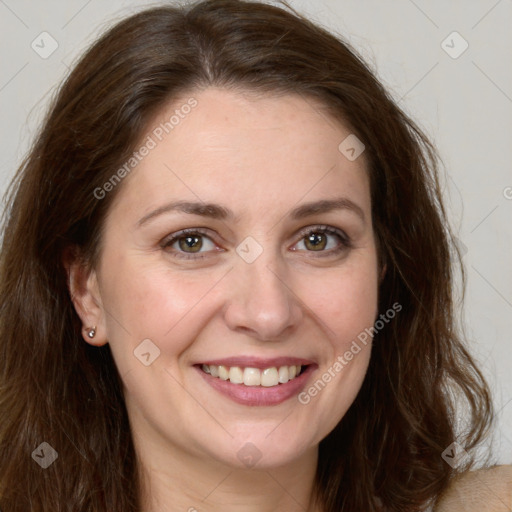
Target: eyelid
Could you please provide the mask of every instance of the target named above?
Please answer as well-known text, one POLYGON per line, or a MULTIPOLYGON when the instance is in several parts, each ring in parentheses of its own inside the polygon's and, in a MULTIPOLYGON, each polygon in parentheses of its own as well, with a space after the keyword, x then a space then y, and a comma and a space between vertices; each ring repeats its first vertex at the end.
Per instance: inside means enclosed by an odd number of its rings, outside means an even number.
POLYGON ((188 234, 199 234, 211 237, 212 231, 207 228, 202 228, 185 228, 176 232, 172 233, 164 238, 162 242, 164 244, 166 244, 188 234))
POLYGON ((327 225, 313 225, 301 229, 297 234, 301 239, 311 233, 320 232, 326 233, 332 235, 338 235, 343 242, 348 245, 351 243, 351 240, 347 234, 342 230, 333 226, 327 225))
MULTIPOLYGON (((193 234, 201 235, 208 238, 216 245, 218 245, 215 241, 211 230, 206 228, 186 228, 171 234, 163 239, 160 245, 162 249, 166 249, 172 245, 181 238, 190 235, 195 235, 193 234)), ((204 253, 188 253, 181 251, 175 251, 174 252, 175 257, 183 259, 198 259, 206 257, 212 251, 208 251, 204 253)))
MULTIPOLYGON (((340 245, 336 248, 325 251, 302 251, 312 253, 312 257, 327 257, 337 254, 343 250, 353 247, 350 237, 342 230, 329 225, 311 225, 303 228, 293 236, 299 239, 293 244, 295 245, 302 241, 308 235, 312 233, 322 233, 334 236, 338 236, 340 240, 340 245)), ((164 250, 181 238, 187 235, 202 235, 210 239, 214 244, 218 245, 216 241, 213 232, 207 228, 185 228, 174 233, 163 239, 160 245, 164 250)), ((212 252, 224 252, 224 248, 219 251, 211 251, 192 253, 188 253, 181 251, 174 251, 175 257, 183 259, 200 259, 206 257, 212 252)), ((296 249, 291 250, 296 251, 296 249)))
MULTIPOLYGON (((295 245, 303 241, 306 236, 313 233, 321 233, 338 237, 340 242, 338 246, 329 250, 313 251, 302 251, 310 254, 311 257, 316 258, 327 258, 337 256, 353 247, 351 238, 342 230, 329 225, 312 225, 301 229, 298 233, 299 240, 293 245, 295 245)), ((291 250, 296 251, 296 248, 291 250)))

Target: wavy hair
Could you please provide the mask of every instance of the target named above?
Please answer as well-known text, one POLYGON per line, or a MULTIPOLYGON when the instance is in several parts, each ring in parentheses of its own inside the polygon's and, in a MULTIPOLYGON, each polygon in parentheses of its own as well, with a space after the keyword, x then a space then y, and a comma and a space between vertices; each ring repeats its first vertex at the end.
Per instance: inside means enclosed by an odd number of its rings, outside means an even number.
POLYGON ((273 94, 295 94, 322 103, 333 117, 348 126, 366 146, 373 218, 381 263, 387 266, 379 291, 379 308, 382 313, 398 302, 403 309, 387 327, 375 335, 369 367, 358 396, 339 424, 320 444, 315 491, 326 512, 378 511, 380 506, 398 512, 412 512, 434 503, 453 477, 476 463, 473 455, 466 465, 453 469, 440 455, 455 440, 471 453, 487 434, 494 418, 490 391, 479 368, 463 343, 453 303, 454 274, 461 258, 452 248, 452 237, 442 200, 437 152, 422 131, 395 103, 368 66, 346 42, 288 8, 237 0, 208 0, 181 7, 161 6, 129 16, 111 28, 84 54, 55 95, 35 142, 14 178, 5 208, 0 274, 0 509, 21 512, 135 512, 141 508, 138 467, 119 375, 108 345, 94 348, 82 340, 80 322, 70 299, 63 255, 71 250, 93 268, 97 261, 105 217, 122 184, 100 201, 93 195, 131 155, 150 118, 180 93, 211 86, 273 94), (30 456, 44 440, 58 452, 58 462, 43 470, 30 456), (466 405, 467 428, 460 434, 455 427, 461 402, 466 405))

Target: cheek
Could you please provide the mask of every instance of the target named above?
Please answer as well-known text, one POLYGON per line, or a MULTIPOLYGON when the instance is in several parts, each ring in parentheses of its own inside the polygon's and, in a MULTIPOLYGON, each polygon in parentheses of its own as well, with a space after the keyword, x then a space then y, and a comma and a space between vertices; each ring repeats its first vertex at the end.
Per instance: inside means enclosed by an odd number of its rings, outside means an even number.
POLYGON ((193 338, 195 325, 199 329, 198 314, 203 318, 209 316, 208 300, 202 300, 209 292, 217 278, 204 274, 200 275, 184 271, 171 271, 164 261, 156 261, 146 257, 133 256, 128 255, 104 260, 103 273, 104 286, 102 290, 103 305, 106 312, 107 331, 112 348, 119 356, 119 362, 126 357, 145 339, 150 339, 157 345, 164 355, 171 353, 176 354, 185 349, 189 339, 193 338))
POLYGON ((377 266, 370 257, 368 264, 346 266, 330 277, 326 275, 316 281, 316 294, 310 295, 309 305, 323 324, 325 335, 329 338, 322 346, 320 365, 314 378, 299 396, 299 401, 309 413, 308 427, 317 437, 318 442, 331 431, 345 414, 357 396, 366 374, 371 353, 371 330, 377 317, 378 291, 378 281, 377 266))
POLYGON ((341 349, 366 328, 373 326, 377 315, 378 293, 378 278, 376 261, 371 255, 367 258, 324 274, 320 274, 312 280, 313 286, 302 283, 301 297, 309 297, 305 302, 324 324, 326 329, 331 336, 332 343, 337 349, 341 349))

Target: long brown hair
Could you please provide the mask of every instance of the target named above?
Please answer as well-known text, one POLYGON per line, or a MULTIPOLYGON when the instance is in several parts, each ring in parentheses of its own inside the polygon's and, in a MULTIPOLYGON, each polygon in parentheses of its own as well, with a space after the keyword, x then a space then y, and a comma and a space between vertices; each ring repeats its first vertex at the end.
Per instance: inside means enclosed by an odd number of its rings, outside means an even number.
POLYGON ((99 201, 94 194, 131 155, 148 122, 163 105, 185 91, 212 86, 275 93, 291 93, 319 101, 365 144, 371 188, 373 218, 381 259, 387 269, 378 294, 381 313, 399 302, 403 309, 387 327, 376 334, 368 371, 356 400, 335 429, 320 443, 316 490, 326 512, 377 511, 377 501, 392 511, 414 511, 436 500, 454 474, 469 468, 472 457, 456 469, 442 459, 442 452, 455 441, 471 454, 492 425, 493 414, 488 386, 458 333, 452 295, 454 266, 461 258, 451 248, 452 239, 441 198, 436 151, 415 124, 399 109, 364 62, 349 45, 291 10, 249 1, 211 0, 184 7, 161 7, 145 10, 120 22, 99 39, 81 59, 59 90, 33 147, 14 178, 5 213, 0 271, 0 508, 6 511, 136 512, 140 507, 138 468, 120 381, 108 344, 94 348, 82 340, 80 322, 70 299, 62 253, 72 249, 93 268, 96 262, 105 216, 122 183, 99 201), (59 456, 46 470, 36 463, 37 450, 49 450, 47 442, 59 456), (457 403, 467 405, 467 429, 462 433, 456 432, 457 403))

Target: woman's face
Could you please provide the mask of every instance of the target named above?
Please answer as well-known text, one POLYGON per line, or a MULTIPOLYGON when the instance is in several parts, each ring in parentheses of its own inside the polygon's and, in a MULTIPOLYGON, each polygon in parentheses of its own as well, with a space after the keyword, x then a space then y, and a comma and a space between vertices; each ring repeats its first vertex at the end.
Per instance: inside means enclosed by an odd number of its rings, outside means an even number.
POLYGON ((153 448, 155 453, 195 457, 204 462, 219 461, 232 466, 278 467, 313 451, 345 414, 359 391, 370 359, 371 341, 362 344, 358 336, 374 323, 377 313, 378 264, 371 218, 370 190, 363 154, 354 160, 361 148, 352 137, 338 147, 352 133, 326 115, 316 104, 299 96, 263 97, 210 88, 184 97, 157 116, 141 140, 140 161, 124 180, 106 220, 99 264, 87 283, 94 303, 87 320, 97 325, 96 345, 108 341, 124 385, 127 407, 135 439, 153 448), (293 376, 297 366, 303 367, 300 376, 293 376))

